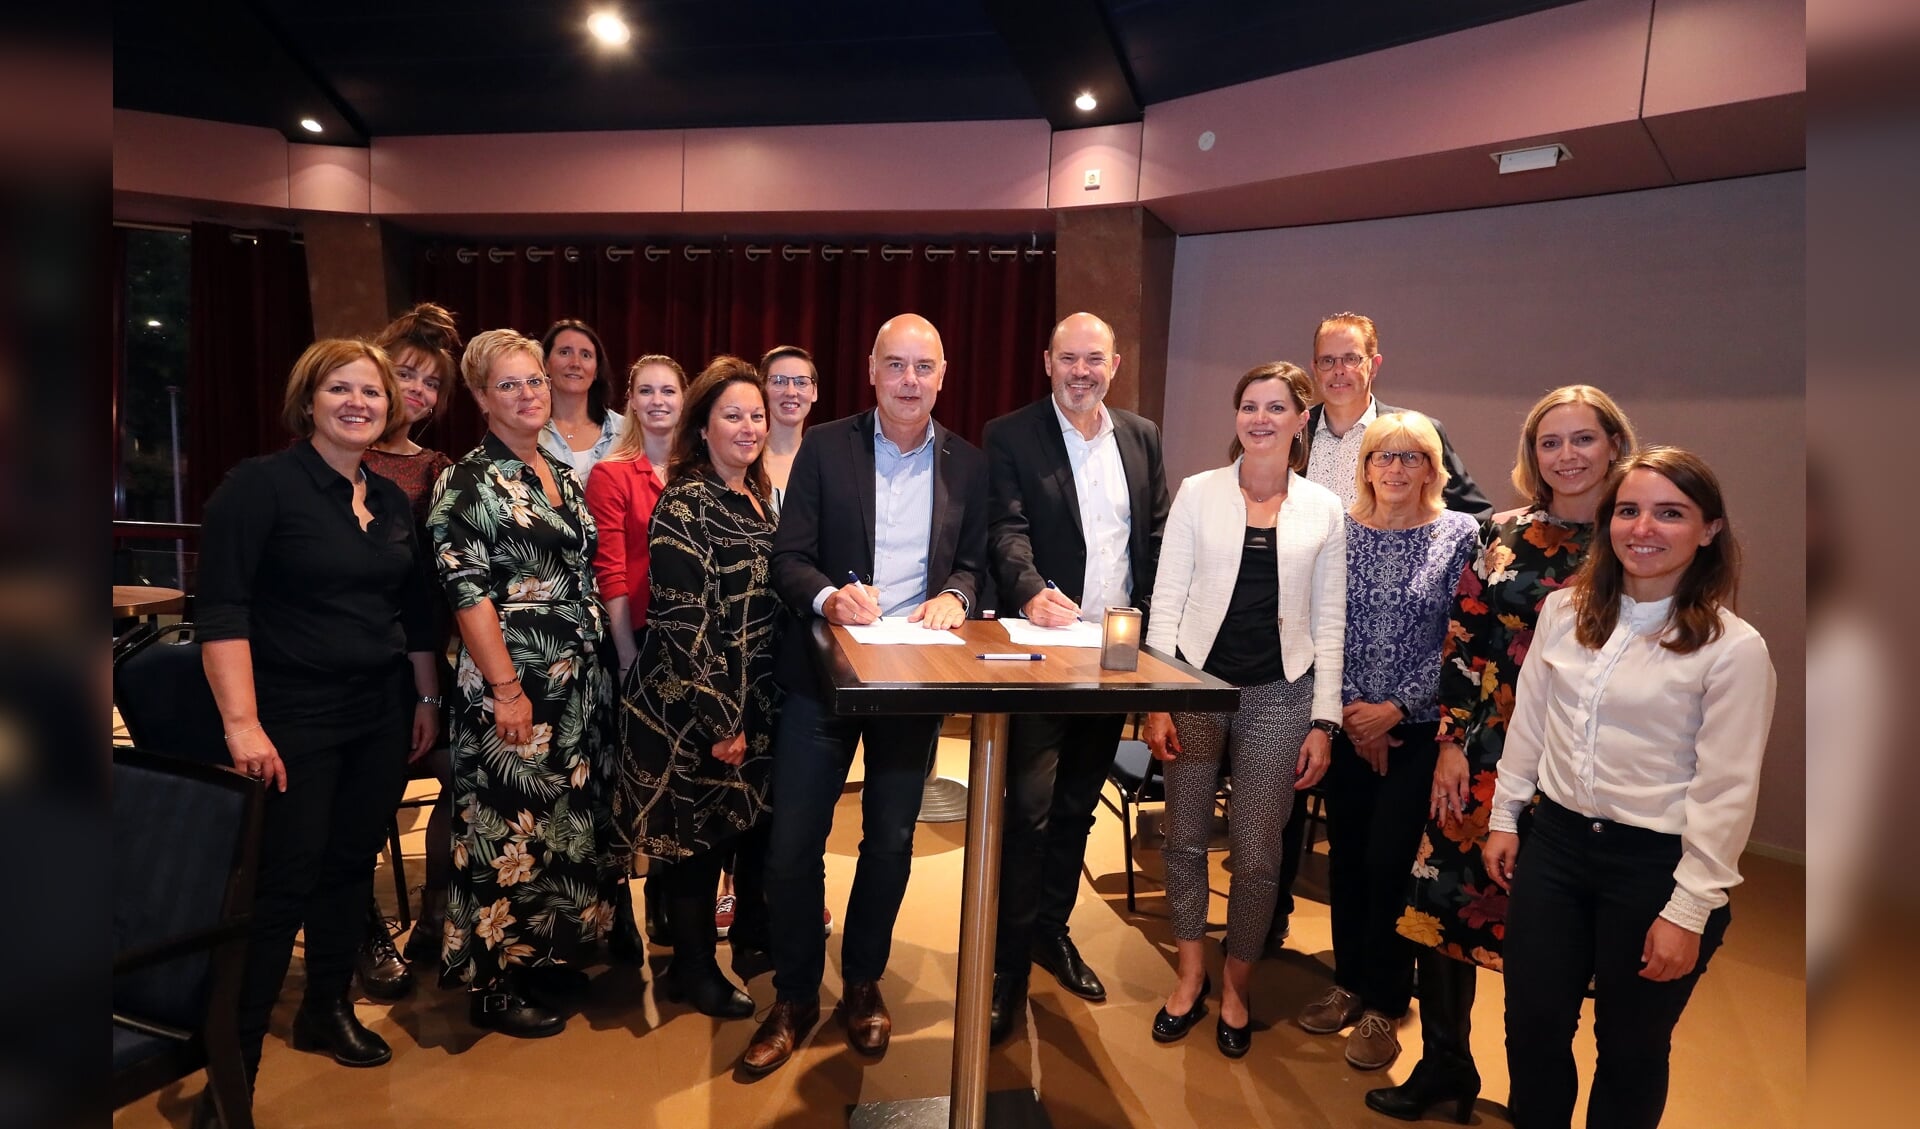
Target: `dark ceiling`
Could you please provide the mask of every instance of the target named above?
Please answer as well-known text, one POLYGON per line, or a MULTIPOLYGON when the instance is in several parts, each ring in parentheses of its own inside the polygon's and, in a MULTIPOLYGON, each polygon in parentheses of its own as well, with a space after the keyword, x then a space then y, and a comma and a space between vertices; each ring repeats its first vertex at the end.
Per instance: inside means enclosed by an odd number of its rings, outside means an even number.
POLYGON ((1061 129, 1139 119, 1145 105, 1557 6, 1570 0, 666 0, 549 3, 536 0, 207 0, 137 3, 115 0, 115 106, 274 128, 299 141, 352 144, 392 135, 1040 118, 1061 129), (621 11, 635 34, 625 49, 601 50, 583 30, 588 13, 604 6, 621 11), (1085 114, 1071 104, 1082 89, 1099 97, 1099 109, 1085 114), (316 137, 296 124, 310 115, 327 128, 316 137))

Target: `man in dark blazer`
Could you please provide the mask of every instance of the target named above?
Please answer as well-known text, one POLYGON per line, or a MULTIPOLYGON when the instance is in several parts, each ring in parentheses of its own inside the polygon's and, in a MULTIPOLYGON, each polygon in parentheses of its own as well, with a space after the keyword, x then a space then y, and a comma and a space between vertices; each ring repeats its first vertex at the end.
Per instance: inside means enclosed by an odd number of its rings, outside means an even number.
MULTIPOLYGON (((1052 394, 988 424, 985 433, 991 493, 989 543, 1001 616, 1021 615, 1041 626, 1062 626, 1084 617, 1097 623, 1105 607, 1148 607, 1168 503, 1158 428, 1150 420, 1102 404, 1120 361, 1111 327, 1092 314, 1076 313, 1055 326, 1043 363, 1052 394)), ((1125 720, 1116 715, 1018 715, 1011 722, 998 927, 990 1036, 999 1043, 1024 1013, 1030 963, 1037 962, 1071 992, 1093 1001, 1106 998, 1101 980, 1083 961, 1067 930, 1095 809, 1125 720)))
POLYGON ((807 639, 817 621, 863 625, 884 616, 905 616, 931 629, 947 630, 963 622, 984 586, 987 487, 984 455, 930 418, 947 368, 940 336, 927 319, 904 313, 881 326, 869 363, 877 409, 807 430, 793 465, 770 563, 772 585, 793 613, 777 674, 787 693, 774 739, 773 816, 767 849, 766 882, 777 1000, 743 1056, 743 1070, 757 1076, 780 1066, 817 1020, 824 965, 824 854, 832 821, 857 745, 864 740, 863 839, 844 923, 842 1016, 855 1050, 877 1055, 887 1048, 892 1024, 877 983, 885 972, 894 925, 909 878, 915 825, 942 718, 934 716, 869 718, 835 716, 823 703, 807 639))

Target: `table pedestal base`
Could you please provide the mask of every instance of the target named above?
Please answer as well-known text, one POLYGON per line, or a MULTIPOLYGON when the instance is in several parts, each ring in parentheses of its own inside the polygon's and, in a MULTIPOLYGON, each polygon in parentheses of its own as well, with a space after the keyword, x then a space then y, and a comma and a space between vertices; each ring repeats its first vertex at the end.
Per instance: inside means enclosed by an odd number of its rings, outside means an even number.
MULTIPOLYGON (((848 1129, 944 1129, 951 1124, 951 1099, 946 1096, 864 1104, 851 1109, 848 1129)), ((1033 1090, 995 1090, 984 1096, 984 1122, 995 1129, 1052 1129, 1051 1123, 1033 1090)))
POLYGON ((967 819, 968 801, 968 788, 962 781, 930 774, 924 785, 922 803, 918 816, 918 822, 939 823, 957 822, 967 819))

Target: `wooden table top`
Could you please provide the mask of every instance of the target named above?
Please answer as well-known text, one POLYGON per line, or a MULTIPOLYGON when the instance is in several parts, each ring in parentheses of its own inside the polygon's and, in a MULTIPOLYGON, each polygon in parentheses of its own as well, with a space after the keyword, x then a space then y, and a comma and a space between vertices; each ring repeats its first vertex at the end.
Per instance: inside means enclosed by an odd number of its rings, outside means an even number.
POLYGON ((112 613, 114 618, 120 618, 177 612, 184 607, 185 593, 181 590, 163 587, 132 585, 114 585, 112 591, 112 613))
POLYGON ((1239 690, 1177 660, 1142 647, 1136 672, 1102 670, 1099 648, 1044 647, 1042 661, 998 661, 977 659, 980 653, 1028 651, 1009 642, 1004 628, 994 621, 969 620, 955 631, 966 641, 964 646, 865 645, 854 642, 845 628, 812 620, 813 641, 820 664, 823 695, 837 713, 892 714, 917 713, 1102 713, 1159 710, 1228 711, 1238 707, 1239 690))

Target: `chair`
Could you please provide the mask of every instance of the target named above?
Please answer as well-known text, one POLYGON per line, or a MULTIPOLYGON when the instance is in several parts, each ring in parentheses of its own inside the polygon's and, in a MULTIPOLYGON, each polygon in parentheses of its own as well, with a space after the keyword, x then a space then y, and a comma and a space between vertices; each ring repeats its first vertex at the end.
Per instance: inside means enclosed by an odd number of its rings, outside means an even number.
POLYGON ((264 807, 264 786, 236 772, 129 748, 113 750, 113 906, 112 1099, 116 1109, 204 1067, 216 1108, 226 1129, 251 1129, 250 1097, 236 1026, 264 807))
MULTIPOLYGON (((412 926, 408 885, 400 836, 398 813, 400 809, 428 807, 444 799, 443 792, 437 791, 430 795, 402 799, 389 825, 388 850, 395 889, 399 931, 403 932, 412 926)), ((425 757, 409 766, 408 781, 434 778, 425 757)))
MULTIPOLYGON (((1120 817, 1122 822, 1128 913, 1137 912, 1134 852, 1137 824, 1136 808, 1147 803, 1163 804, 1165 800, 1164 779, 1160 762, 1154 759, 1146 742, 1139 739, 1140 719, 1136 716, 1133 727, 1134 737, 1118 742, 1113 763, 1108 772, 1108 779, 1121 799, 1117 805, 1102 791, 1100 800, 1120 817)), ((1230 767, 1223 762, 1215 799, 1224 814, 1228 809, 1231 793, 1230 767)))
POLYGON ((113 671, 113 697, 134 746, 150 752, 209 765, 225 766, 230 764, 223 737, 223 723, 202 666, 200 645, 192 639, 192 623, 174 623, 115 655, 113 671))

